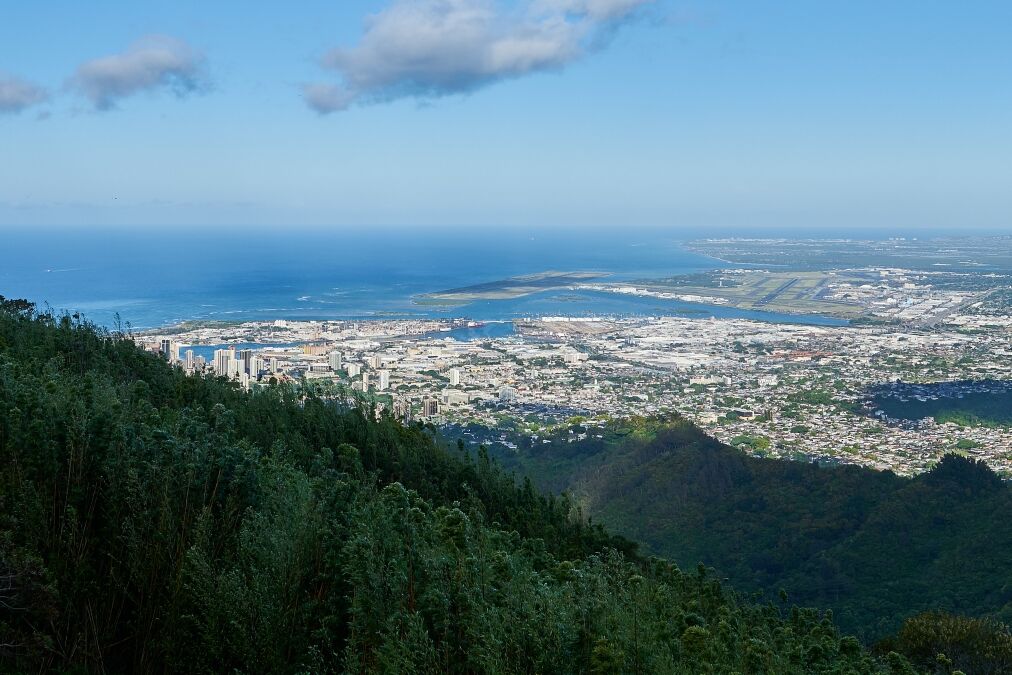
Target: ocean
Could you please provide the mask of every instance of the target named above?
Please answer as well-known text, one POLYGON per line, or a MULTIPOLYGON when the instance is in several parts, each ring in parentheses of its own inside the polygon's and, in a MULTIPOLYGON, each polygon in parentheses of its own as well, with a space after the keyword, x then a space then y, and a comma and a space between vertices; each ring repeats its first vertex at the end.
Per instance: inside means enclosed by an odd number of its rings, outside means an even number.
POLYGON ((655 230, 590 231, 558 230, 533 233, 507 229, 493 231, 428 228, 405 230, 349 230, 251 229, 209 230, 164 228, 136 230, 8 230, 1 232, 5 251, 0 262, 0 295, 26 298, 59 311, 79 312, 100 325, 113 326, 117 315, 136 332, 192 320, 296 320, 465 317, 483 322, 548 315, 589 316, 671 315, 740 317, 779 321, 837 324, 837 320, 815 316, 801 317, 591 291, 553 290, 511 300, 485 301, 449 308, 414 304, 412 296, 549 270, 592 270, 611 274, 610 281, 662 277, 722 267, 723 263, 685 250, 678 236, 655 230))

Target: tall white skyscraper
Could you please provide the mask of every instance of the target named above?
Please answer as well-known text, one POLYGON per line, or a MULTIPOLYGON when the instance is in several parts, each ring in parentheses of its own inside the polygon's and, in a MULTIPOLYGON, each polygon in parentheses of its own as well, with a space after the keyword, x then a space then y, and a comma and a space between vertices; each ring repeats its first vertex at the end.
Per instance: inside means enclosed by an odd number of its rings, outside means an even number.
POLYGON ((230 376, 231 364, 234 360, 234 350, 230 349, 220 349, 214 351, 214 371, 216 376, 230 376))
POLYGON ((185 368, 189 371, 193 371, 195 363, 194 358, 194 353, 192 349, 187 349, 185 352, 185 368))
POLYGON ((239 351, 239 358, 242 363, 241 371, 253 375, 252 368, 253 350, 247 349, 239 351))
POLYGON ((171 363, 178 361, 178 347, 172 340, 166 339, 162 339, 160 345, 160 350, 164 358, 171 363))
POLYGON ((362 392, 368 391, 370 377, 368 372, 364 372, 362 375, 362 392))
POLYGON ((450 386, 458 386, 460 383, 460 369, 454 368, 449 371, 449 382, 450 386))
POLYGON ((328 357, 328 361, 332 371, 337 371, 341 369, 342 361, 342 357, 341 352, 337 351, 331 351, 328 357))
POLYGON ((354 377, 358 375, 361 371, 361 367, 357 364, 353 363, 348 363, 345 367, 346 372, 349 377, 354 377))
POLYGON ((377 389, 380 391, 384 391, 389 388, 389 375, 390 375, 388 370, 380 370, 378 374, 378 382, 377 389))

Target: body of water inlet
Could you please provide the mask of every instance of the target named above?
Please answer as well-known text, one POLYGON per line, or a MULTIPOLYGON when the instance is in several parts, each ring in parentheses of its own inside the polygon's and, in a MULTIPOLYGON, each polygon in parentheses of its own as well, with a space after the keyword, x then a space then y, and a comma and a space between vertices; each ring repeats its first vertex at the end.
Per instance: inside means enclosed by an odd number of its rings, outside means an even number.
POLYGON ((679 315, 701 317, 728 317, 834 325, 846 322, 819 316, 795 316, 583 290, 546 291, 515 299, 477 302, 452 307, 415 304, 416 295, 550 270, 602 272, 611 280, 658 278, 722 267, 720 262, 683 249, 677 234, 652 230, 615 232, 560 230, 532 233, 510 230, 484 231, 415 228, 410 230, 179 230, 167 228, 136 230, 7 230, 3 235, 8 254, 0 266, 0 295, 26 298, 59 311, 81 312, 96 323, 112 326, 118 318, 138 331, 190 320, 299 320, 466 317, 487 323, 484 328, 459 330, 452 335, 461 339, 509 334, 512 319, 551 315, 586 316, 679 315))

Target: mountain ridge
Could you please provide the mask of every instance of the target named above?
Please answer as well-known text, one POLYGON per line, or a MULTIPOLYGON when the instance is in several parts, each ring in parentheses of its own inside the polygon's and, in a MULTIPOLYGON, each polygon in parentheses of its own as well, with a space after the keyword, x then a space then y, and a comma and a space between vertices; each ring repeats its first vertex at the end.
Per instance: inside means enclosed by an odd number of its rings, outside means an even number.
POLYGON ((774 593, 785 587, 802 603, 833 608, 842 626, 869 641, 896 631, 904 619, 920 611, 939 609, 1008 621, 1012 618, 1012 556, 1005 553, 1012 545, 1012 528, 1001 514, 1012 513, 1011 489, 983 463, 947 454, 933 470, 910 479, 849 465, 827 467, 751 457, 716 441, 682 418, 671 416, 664 420, 616 421, 597 438, 523 447, 516 453, 500 452, 496 456, 509 466, 527 474, 547 490, 570 491, 587 512, 613 530, 644 544, 649 551, 671 558, 684 565, 700 560, 727 575, 736 588, 774 593), (568 456, 564 463, 554 459, 560 451, 568 456))

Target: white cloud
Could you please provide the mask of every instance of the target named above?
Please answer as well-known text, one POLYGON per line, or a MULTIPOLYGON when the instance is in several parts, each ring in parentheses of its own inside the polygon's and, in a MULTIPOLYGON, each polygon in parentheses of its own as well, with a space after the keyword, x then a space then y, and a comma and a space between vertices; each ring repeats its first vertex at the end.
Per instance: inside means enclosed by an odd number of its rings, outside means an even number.
POLYGON ((0 73, 0 113, 18 113, 32 106, 45 102, 49 99, 49 94, 45 89, 32 83, 13 76, 0 73))
POLYGON ((321 83, 308 84, 303 87, 303 94, 305 102, 313 109, 323 113, 346 109, 354 101, 354 96, 346 89, 336 85, 321 83))
POLYGON ((142 91, 166 88, 181 96, 200 90, 203 85, 203 57, 183 41, 166 36, 155 35, 144 38, 134 43, 123 53, 97 58, 81 64, 69 82, 70 87, 90 100, 96 109, 104 110, 114 107, 117 101, 142 91))
POLYGON ((342 110, 357 102, 373 102, 405 97, 433 97, 468 92, 497 81, 563 67, 584 56, 592 44, 599 44, 601 36, 651 0, 528 0, 519 6, 508 7, 497 0, 395 0, 391 6, 368 19, 360 43, 351 49, 337 48, 325 55, 320 65, 339 74, 340 84, 307 84, 303 91, 306 103, 321 114, 342 110))

